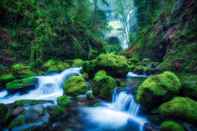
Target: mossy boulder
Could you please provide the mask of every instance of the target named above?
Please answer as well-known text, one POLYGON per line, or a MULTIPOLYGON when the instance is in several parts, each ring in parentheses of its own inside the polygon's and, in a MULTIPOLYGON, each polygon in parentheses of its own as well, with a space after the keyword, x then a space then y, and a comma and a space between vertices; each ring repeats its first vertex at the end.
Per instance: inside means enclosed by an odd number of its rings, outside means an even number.
POLYGON ((180 124, 175 121, 172 121, 168 120, 170 121, 165 121, 161 123, 161 128, 160 126, 161 129, 159 130, 164 131, 185 131, 184 127, 180 124))
POLYGON ((82 67, 84 63, 85 62, 81 59, 74 59, 72 65, 74 67, 82 67))
POLYGON ((64 108, 69 106, 71 102, 71 101, 70 97, 66 96, 60 96, 59 98, 58 96, 57 102, 59 106, 64 108))
POLYGON ((181 83, 179 79, 174 73, 167 71, 166 72, 156 75, 151 76, 146 79, 139 87, 137 90, 137 101, 143 105, 146 109, 151 109, 170 99, 176 95, 179 94, 181 87, 181 83))
POLYGON ((11 90, 9 91, 14 91, 25 90, 30 88, 34 88, 36 84, 37 80, 37 78, 35 77, 31 77, 27 78, 18 80, 15 80, 6 84, 6 89, 11 90))
POLYGON ((57 60, 51 59, 49 60, 45 63, 43 65, 43 69, 48 72, 60 72, 66 69, 67 68, 71 67, 70 66, 68 63, 57 60))
POLYGON ((15 79, 15 77, 12 73, 8 73, 6 74, 2 74, 0 77, 0 86, 5 86, 5 84, 15 79))
POLYGON ((98 71, 100 70, 104 70, 110 74, 110 75, 118 77, 125 77, 128 71, 128 65, 127 58, 123 56, 114 54, 115 53, 109 53, 105 54, 101 54, 95 59, 91 61, 85 63, 84 66, 84 70, 90 74, 94 74, 98 71))
POLYGON ((11 71, 14 75, 16 77, 19 79, 27 77, 36 76, 36 73, 32 71, 31 67, 21 63, 17 63, 19 64, 13 64, 11 67, 11 71))
POLYGON ((88 86, 84 78, 82 77, 84 76, 73 76, 71 77, 67 80, 64 82, 64 93, 68 95, 73 95, 75 96, 81 94, 86 93, 86 92, 88 88, 88 86))
POLYGON ((191 99, 192 98, 184 97, 176 97, 171 100, 162 104, 159 108, 159 113, 163 116, 167 118, 172 118, 181 120, 189 122, 196 124, 197 124, 197 102, 191 99))
POLYGON ((94 78, 93 81, 93 93, 95 96, 99 96, 99 97, 108 99, 111 98, 112 93, 113 89, 117 86, 116 83, 115 79, 108 75, 107 74, 105 71, 100 71, 96 73, 94 78))

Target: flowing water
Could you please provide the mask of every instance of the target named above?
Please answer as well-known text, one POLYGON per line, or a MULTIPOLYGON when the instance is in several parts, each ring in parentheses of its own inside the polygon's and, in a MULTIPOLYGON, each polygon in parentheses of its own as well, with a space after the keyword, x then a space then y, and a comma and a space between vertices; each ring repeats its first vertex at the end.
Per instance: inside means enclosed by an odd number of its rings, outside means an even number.
MULTIPOLYGON (((137 103, 136 103, 133 95, 127 88, 125 89, 120 89, 118 88, 114 90, 111 103, 103 102, 101 102, 100 106, 94 107, 85 107, 81 108, 81 112, 83 113, 82 118, 83 121, 86 126, 86 127, 85 131, 93 131, 91 130, 98 131, 143 131, 144 124, 148 121, 142 117, 138 115, 140 107, 137 103)), ((141 77, 136 74, 135 73, 135 77, 141 77)))
POLYGON ((0 103, 2 103, 7 104, 12 103, 18 100, 48 100, 52 101, 56 100, 56 98, 63 95, 63 90, 62 85, 64 80, 68 78, 68 77, 72 75, 76 75, 80 74, 80 72, 81 68, 69 68, 58 74, 56 74, 45 76, 38 76, 38 81, 37 88, 28 92, 27 94, 22 94, 24 95, 19 94, 9 95, 7 91, 4 91, 6 90, 0 92, 0 103))

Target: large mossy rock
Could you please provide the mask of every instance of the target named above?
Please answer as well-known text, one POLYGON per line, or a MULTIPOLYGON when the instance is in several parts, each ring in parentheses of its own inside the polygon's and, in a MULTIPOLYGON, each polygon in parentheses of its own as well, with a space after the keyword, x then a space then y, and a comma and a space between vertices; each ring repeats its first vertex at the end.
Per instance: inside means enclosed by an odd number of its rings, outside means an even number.
POLYGON ((160 129, 161 128, 160 130, 163 131, 185 131, 184 127, 180 124, 174 121, 169 121, 171 120, 162 122, 160 129))
POLYGON ((167 102, 162 104, 159 108, 159 113, 163 116, 168 118, 172 118, 182 120, 196 124, 197 124, 197 102, 187 97, 176 97, 171 100, 167 102))
POLYGON ((153 109, 153 108, 170 99, 174 96, 178 94, 181 88, 181 83, 179 79, 174 73, 167 71, 161 74, 151 76, 146 79, 139 87, 137 91, 137 101, 143 105, 146 109, 153 109))
POLYGON ((91 61, 85 63, 84 66, 84 70, 90 74, 94 74, 98 71, 100 70, 104 70, 108 72, 111 75, 118 77, 125 77, 128 71, 128 62, 126 57, 119 55, 117 55, 113 53, 109 53, 105 54, 101 54, 95 59, 91 61))
POLYGON ((43 69, 48 72, 60 72, 66 69, 67 68, 71 67, 70 66, 68 63, 57 60, 51 59, 49 60, 45 63, 43 65, 43 69))
POLYGON ((95 96, 99 96, 99 97, 108 99, 111 98, 112 93, 114 88, 117 86, 116 83, 115 78, 114 80, 111 76, 107 75, 108 74, 104 71, 100 71, 98 72, 97 72, 93 80, 93 93, 95 96))
POLYGON ((25 90, 30 88, 34 88, 36 84, 37 80, 37 78, 35 77, 31 77, 27 78, 18 80, 15 80, 6 84, 6 89, 10 90, 11 91, 19 91, 22 90, 20 91, 25 90))
POLYGON ((36 73, 32 71, 31 67, 23 64, 21 63, 17 63, 19 64, 13 64, 11 67, 11 71, 14 75, 16 77, 20 79, 22 78, 34 76, 36 75, 36 73))
POLYGON ((9 128, 14 128, 15 127, 24 125, 26 121, 25 120, 25 116, 22 114, 17 117, 10 123, 9 128))
POLYGON ((69 78, 69 79, 64 82, 64 93, 67 95, 73 95, 75 96, 81 94, 86 93, 86 92, 88 88, 88 86, 84 78, 82 77, 84 76, 73 76, 69 78))
POLYGON ((75 67, 82 67, 85 61, 81 59, 74 59, 72 63, 72 66, 75 67))
POLYGON ((15 77, 12 73, 8 73, 6 74, 2 74, 0 77, 0 86, 5 86, 5 84, 15 79, 15 77))

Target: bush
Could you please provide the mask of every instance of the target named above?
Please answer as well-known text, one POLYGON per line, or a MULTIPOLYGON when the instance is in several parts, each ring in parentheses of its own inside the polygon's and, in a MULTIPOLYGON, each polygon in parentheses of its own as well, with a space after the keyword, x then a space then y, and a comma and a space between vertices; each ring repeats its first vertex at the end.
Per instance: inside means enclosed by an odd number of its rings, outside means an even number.
POLYGON ((184 127, 178 123, 174 121, 164 121, 163 123, 162 121, 161 128, 160 130, 163 131, 185 131, 184 127))

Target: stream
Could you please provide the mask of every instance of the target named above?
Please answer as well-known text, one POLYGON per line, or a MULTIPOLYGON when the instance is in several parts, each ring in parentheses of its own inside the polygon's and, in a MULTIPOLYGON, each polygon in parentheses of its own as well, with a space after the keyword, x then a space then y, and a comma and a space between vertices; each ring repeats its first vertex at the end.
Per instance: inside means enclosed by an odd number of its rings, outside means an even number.
MULTIPOLYGON (((143 131, 143 126, 148 121, 144 118, 138 115, 141 106, 136 103, 131 89, 127 88, 116 88, 113 93, 112 98, 112 102, 101 101, 99 105, 95 107, 79 107, 79 111, 81 115, 82 123, 84 126, 84 130, 87 131, 129 131, 133 130, 136 131, 143 131)), ((38 81, 37 88, 30 91, 26 94, 17 94, 11 95, 6 91, 0 91, 0 103, 9 104, 19 100, 44 100, 56 102, 57 97, 62 96, 63 92, 62 84, 64 80, 68 79, 69 76, 75 75, 79 75, 81 68, 70 68, 63 71, 62 73, 44 76, 38 76, 38 81)), ((39 125, 43 122, 40 121, 31 125, 31 124, 24 126, 18 127, 15 129, 25 129, 30 127, 34 125, 39 125)), ((131 72, 127 76, 132 78, 136 77, 146 77, 143 75, 138 75, 131 72)), ((44 106, 40 108, 45 108, 44 106)))

